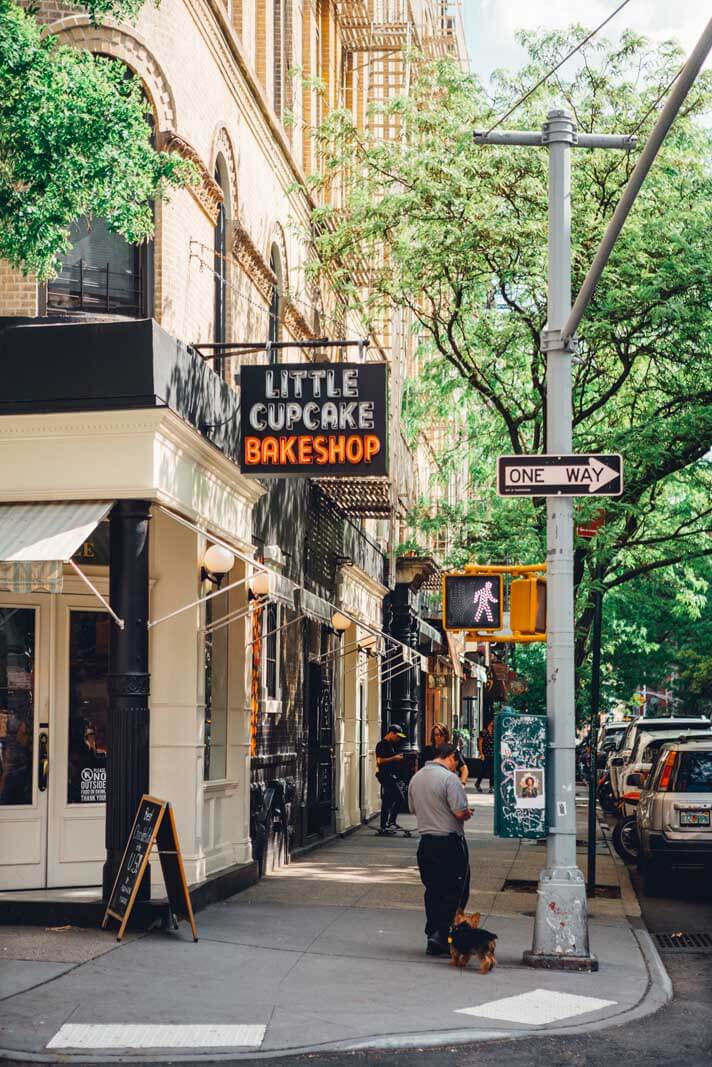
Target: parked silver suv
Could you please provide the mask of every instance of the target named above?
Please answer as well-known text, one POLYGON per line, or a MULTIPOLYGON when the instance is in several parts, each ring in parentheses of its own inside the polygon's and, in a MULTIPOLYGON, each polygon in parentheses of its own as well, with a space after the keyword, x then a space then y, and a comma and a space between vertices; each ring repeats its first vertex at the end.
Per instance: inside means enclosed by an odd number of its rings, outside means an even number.
POLYGON ((673 868, 702 868, 712 872, 712 739, 670 741, 661 746, 654 766, 645 783, 639 774, 635 783, 642 788, 637 813, 637 826, 640 845, 639 864, 643 874, 646 893, 656 893, 664 876, 673 868))

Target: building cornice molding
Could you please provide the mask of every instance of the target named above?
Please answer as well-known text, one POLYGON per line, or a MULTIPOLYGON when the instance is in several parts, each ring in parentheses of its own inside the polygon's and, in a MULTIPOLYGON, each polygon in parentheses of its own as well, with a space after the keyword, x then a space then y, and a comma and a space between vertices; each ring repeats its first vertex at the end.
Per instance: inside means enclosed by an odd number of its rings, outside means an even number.
POLYGON ((196 149, 184 138, 172 130, 163 130, 158 133, 156 140, 158 151, 173 153, 194 164, 198 172, 198 182, 186 187, 196 201, 208 217, 213 225, 217 223, 219 207, 224 200, 224 194, 218 183, 212 176, 196 149))
MULTIPOLYGON (((0 446, 4 443, 57 438, 126 438, 147 437, 163 441, 172 451, 197 463, 207 481, 222 484, 250 505, 255 504, 267 490, 258 481, 242 474, 235 463, 225 456, 176 413, 166 408, 114 411, 88 411, 0 416, 0 446)), ((39 493, 33 490, 30 494, 19 485, 8 489, 0 489, 0 500, 60 499, 51 486, 39 493)), ((137 479, 136 486, 113 488, 107 474, 106 499, 131 497, 146 492, 137 479)), ((62 489, 61 499, 86 499, 86 492, 62 489)), ((164 501, 166 492, 157 488, 155 498, 164 501)))
POLYGON ((270 303, 273 289, 277 282, 277 278, 267 263, 245 227, 236 219, 233 223, 233 235, 232 248, 233 254, 238 263, 248 277, 253 283, 265 301, 266 305, 270 303))
POLYGON ((295 341, 317 340, 317 336, 305 318, 293 303, 287 302, 283 311, 283 325, 295 341))

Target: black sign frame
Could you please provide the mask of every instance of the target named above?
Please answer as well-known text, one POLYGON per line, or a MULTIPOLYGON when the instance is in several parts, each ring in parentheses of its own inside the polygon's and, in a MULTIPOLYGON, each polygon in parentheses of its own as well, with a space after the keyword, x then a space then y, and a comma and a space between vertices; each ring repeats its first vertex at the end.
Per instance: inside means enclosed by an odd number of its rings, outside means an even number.
POLYGON ((623 488, 623 457, 619 454, 585 454, 567 455, 548 454, 544 455, 504 455, 497 458, 497 493, 503 497, 570 496, 596 497, 621 495, 623 488), (595 469, 596 462, 616 472, 614 477, 608 478, 601 488, 597 488, 590 472, 595 469), (507 472, 517 470, 522 478, 517 484, 507 484, 506 478, 507 472), (571 475, 571 479, 562 484, 559 473, 560 469, 576 471, 576 475, 571 475), (553 469, 557 472, 547 482, 545 473, 538 479, 538 470, 553 469))
POLYGON ((277 477, 375 477, 388 475, 388 409, 387 364, 370 363, 289 363, 240 367, 240 469, 243 474, 277 477))
POLYGON ((172 922, 175 928, 179 918, 184 918, 190 923, 194 941, 198 941, 198 936, 173 813, 170 803, 148 795, 143 795, 137 810, 101 926, 105 930, 110 916, 120 922, 116 940, 122 939, 142 881, 147 872, 152 849, 157 846, 165 883, 172 922))
POLYGON ((463 631, 470 632, 483 631, 500 632, 503 627, 503 575, 495 573, 453 573, 443 575, 443 628, 447 631, 463 631), (481 591, 493 617, 492 621, 477 621, 473 618, 465 618, 465 605, 472 605, 472 616, 474 616, 474 593, 481 591), (492 595, 496 596, 496 603, 488 599, 492 595), (491 583, 489 591, 485 588, 487 582, 491 583))

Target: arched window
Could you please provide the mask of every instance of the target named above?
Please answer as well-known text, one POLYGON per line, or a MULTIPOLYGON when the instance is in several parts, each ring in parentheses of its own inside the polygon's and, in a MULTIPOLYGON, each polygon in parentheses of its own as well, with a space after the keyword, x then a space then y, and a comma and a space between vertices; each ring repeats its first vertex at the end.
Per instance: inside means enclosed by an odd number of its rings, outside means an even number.
MULTIPOLYGON (((280 341, 281 331, 281 323, 283 308, 283 295, 284 291, 283 268, 280 252, 277 244, 272 244, 270 256, 270 267, 276 278, 276 283, 273 287, 269 310, 268 341, 275 342, 280 341)), ((278 350, 270 352, 270 362, 277 362, 278 350)))
MULTIPOLYGON (((216 166, 214 177, 223 191, 224 197, 218 208, 218 213, 214 233, 214 341, 219 343, 226 341, 227 307, 227 186, 220 160, 216 166)), ((224 378, 224 368, 225 360, 220 360, 217 369, 224 378)))
MULTIPOLYGON (((47 309, 83 313, 103 313, 136 318, 150 317, 153 312, 153 241, 132 244, 109 228, 101 217, 82 216, 70 226, 71 249, 61 259, 60 272, 47 284, 47 309)), ((154 112, 149 108, 148 116, 152 129, 152 142, 155 143, 154 112)), ((134 77, 133 73, 127 66, 126 78, 134 77)))

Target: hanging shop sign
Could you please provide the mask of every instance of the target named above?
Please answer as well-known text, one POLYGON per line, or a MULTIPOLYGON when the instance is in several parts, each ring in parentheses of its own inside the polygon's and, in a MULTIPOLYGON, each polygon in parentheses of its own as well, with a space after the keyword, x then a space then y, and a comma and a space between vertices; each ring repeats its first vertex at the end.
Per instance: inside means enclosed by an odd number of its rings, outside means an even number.
POLYGON ((458 630, 473 631, 488 630, 499 631, 502 626, 502 602, 503 582, 501 574, 446 574, 443 578, 443 624, 445 631, 458 630))
POLYGON ((382 476, 387 474, 387 409, 386 364, 343 364, 292 364, 242 367, 240 373, 241 405, 241 434, 240 465, 242 473, 278 476, 382 476))

